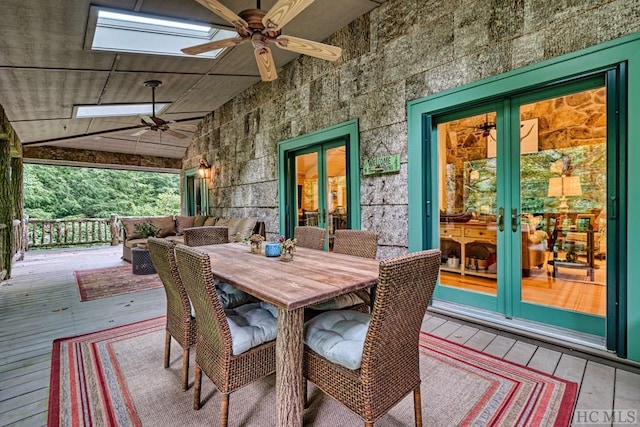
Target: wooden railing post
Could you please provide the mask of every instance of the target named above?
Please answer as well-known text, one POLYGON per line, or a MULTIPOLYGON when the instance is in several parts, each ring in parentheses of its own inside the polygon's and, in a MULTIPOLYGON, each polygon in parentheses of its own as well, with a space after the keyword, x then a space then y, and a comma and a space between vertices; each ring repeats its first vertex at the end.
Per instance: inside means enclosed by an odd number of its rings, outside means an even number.
POLYGON ((110 218, 111 246, 115 246, 119 244, 119 234, 118 219, 118 215, 116 214, 112 214, 110 218))
POLYGON ((23 253, 29 250, 29 232, 28 228, 29 222, 29 217, 28 215, 24 215, 23 219, 22 230, 22 247, 23 253))

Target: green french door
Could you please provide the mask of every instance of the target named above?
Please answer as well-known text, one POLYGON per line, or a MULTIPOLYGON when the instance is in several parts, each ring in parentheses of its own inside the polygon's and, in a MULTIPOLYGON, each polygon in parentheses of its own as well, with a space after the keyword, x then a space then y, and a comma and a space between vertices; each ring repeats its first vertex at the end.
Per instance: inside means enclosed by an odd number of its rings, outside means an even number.
POLYGON ((184 202, 183 200, 185 214, 190 216, 199 215, 209 215, 209 202, 207 180, 198 176, 197 169, 193 168, 185 171, 183 178, 184 182, 184 202))
POLYGON ((314 226, 326 228, 326 246, 331 248, 334 230, 347 228, 350 222, 349 189, 349 177, 347 171, 347 156, 345 139, 338 139, 291 152, 289 153, 290 189, 288 193, 289 219, 288 229, 292 230, 297 226, 314 226))
POLYGON ((439 299, 484 309, 512 318, 525 319, 604 337, 608 308, 607 300, 615 279, 615 272, 608 268, 608 260, 615 258, 608 230, 609 195, 608 165, 615 156, 616 127, 609 118, 616 107, 615 91, 616 71, 610 70, 570 82, 550 86, 432 117, 431 130, 430 164, 436 167, 436 185, 430 200, 436 200, 439 213, 438 226, 428 225, 428 229, 438 229, 440 234, 432 237, 432 246, 439 246, 443 252, 441 280, 434 296, 439 299))

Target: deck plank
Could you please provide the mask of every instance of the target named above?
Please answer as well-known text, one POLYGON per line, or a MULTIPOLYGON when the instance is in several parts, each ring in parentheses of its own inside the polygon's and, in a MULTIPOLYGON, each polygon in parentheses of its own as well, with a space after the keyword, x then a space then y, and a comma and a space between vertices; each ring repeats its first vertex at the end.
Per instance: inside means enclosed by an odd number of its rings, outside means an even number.
POLYGON ((501 336, 496 336, 494 340, 493 340, 484 348, 483 352, 501 358, 503 358, 513 346, 515 344, 516 340, 512 338, 501 336))
POLYGON ((463 344, 466 346, 477 350, 482 351, 495 339, 497 335, 483 330, 480 330, 475 334, 468 340, 463 344))
POLYGON ((537 346, 527 343, 517 341, 511 348, 504 357, 504 359, 518 364, 526 366, 531 359, 537 348, 537 346))
POLYGON ((640 375, 619 369, 616 369, 616 376, 614 388, 615 392, 613 409, 625 411, 635 410, 636 421, 640 424, 640 396, 640 375))
POLYGON ((615 368, 610 367, 596 362, 589 361, 586 365, 583 378, 581 385, 581 392, 576 403, 576 410, 609 410, 613 409, 615 374, 615 368))
POLYGON ((562 355, 562 353, 542 347, 538 347, 535 353, 532 357, 527 366, 531 368, 535 369, 548 374, 553 374, 556 370, 560 359, 562 355))

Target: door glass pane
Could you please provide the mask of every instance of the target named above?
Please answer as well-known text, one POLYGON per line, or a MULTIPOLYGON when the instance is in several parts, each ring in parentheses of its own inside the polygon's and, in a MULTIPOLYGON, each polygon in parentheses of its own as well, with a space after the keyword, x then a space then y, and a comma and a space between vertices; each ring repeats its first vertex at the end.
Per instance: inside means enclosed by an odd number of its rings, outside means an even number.
POLYGON ((345 146, 342 146, 326 150, 326 160, 327 180, 326 184, 327 192, 327 213, 328 215, 326 224, 328 231, 330 248, 332 247, 333 239, 333 234, 336 229, 347 229, 347 223, 348 201, 347 195, 346 154, 345 146))
POLYGON ((298 214, 297 225, 306 226, 304 225, 315 226, 319 226, 319 199, 318 162, 318 152, 299 155, 295 156, 297 200, 298 214))
POLYGON ((496 112, 488 113, 438 124, 439 192, 438 196, 440 215, 440 247, 442 251, 441 284, 447 286, 493 295, 497 294, 496 181, 496 112))
POLYGON ((522 300, 528 302, 591 314, 604 316, 606 308, 606 190, 607 186, 606 165, 606 89, 602 87, 520 106, 520 144, 521 148, 520 165, 521 222, 522 300))

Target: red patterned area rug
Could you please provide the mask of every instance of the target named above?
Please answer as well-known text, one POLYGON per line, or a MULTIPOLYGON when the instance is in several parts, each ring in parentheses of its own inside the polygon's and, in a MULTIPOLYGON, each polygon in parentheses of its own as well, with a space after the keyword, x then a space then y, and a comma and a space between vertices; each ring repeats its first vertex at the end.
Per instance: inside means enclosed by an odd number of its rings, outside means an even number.
MULTIPOLYGON (((75 337, 56 340, 53 347, 48 426, 91 426, 214 425, 218 423, 220 396, 208 378, 202 377, 202 408, 198 411, 192 410, 193 388, 193 360, 190 366, 190 391, 182 392, 180 388, 182 350, 172 342, 170 369, 163 369, 163 357, 165 317, 155 319, 75 337)), ((576 384, 499 359, 424 333, 420 337, 423 415, 424 424, 430 426, 568 426, 576 397, 576 384)), ((272 375, 232 393, 229 405, 230 425, 255 426, 275 426, 275 381, 272 375)), ((309 405, 304 414, 304 425, 326 427, 360 425, 363 421, 345 407, 309 384, 309 405)), ((413 425, 413 400, 411 394, 375 423, 377 427, 413 425)))
POLYGON ((80 299, 80 301, 87 301, 107 297, 135 292, 162 287, 162 282, 157 274, 143 275, 133 275, 131 265, 123 265, 114 267, 97 269, 74 271, 80 299))

